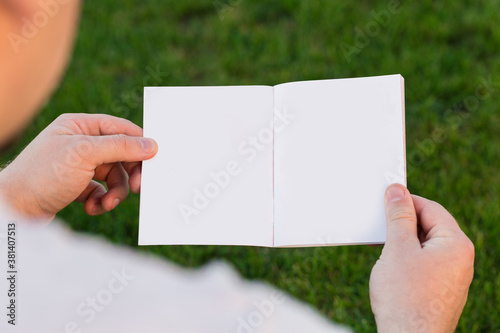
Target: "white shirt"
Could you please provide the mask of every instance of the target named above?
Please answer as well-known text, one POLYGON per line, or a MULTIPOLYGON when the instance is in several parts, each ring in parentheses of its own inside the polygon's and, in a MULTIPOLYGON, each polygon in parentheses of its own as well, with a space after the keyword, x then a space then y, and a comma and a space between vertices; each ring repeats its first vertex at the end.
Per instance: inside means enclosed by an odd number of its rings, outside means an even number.
POLYGON ((323 317, 313 308, 288 296, 276 288, 261 282, 246 281, 227 263, 217 260, 199 269, 186 269, 154 256, 138 252, 130 248, 111 244, 102 238, 73 232, 61 222, 56 220, 46 227, 35 226, 14 215, 0 201, 0 332, 45 333, 109 332, 242 333, 311 332, 349 332, 346 328, 334 324, 323 317), (8 223, 16 222, 16 255, 13 274, 8 273, 8 223), (8 324, 8 308, 10 298, 15 300, 15 326, 8 324), (8 278, 13 276, 16 287, 11 288, 8 278), (8 289, 15 292, 15 297, 8 297, 8 289))

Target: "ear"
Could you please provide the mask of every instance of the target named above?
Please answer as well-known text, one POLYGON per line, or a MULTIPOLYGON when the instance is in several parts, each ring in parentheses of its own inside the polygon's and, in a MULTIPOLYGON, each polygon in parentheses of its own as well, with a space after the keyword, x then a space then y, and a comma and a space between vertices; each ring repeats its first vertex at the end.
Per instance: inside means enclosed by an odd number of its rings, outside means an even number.
MULTIPOLYGON (((30 13, 32 13, 34 8, 31 0, 27 1, 19 0, 21 1, 7 0, 0 0, 0 31, 4 37, 9 32, 16 31, 21 28, 22 17, 29 17, 30 13)), ((4 38, 2 38, 2 43, 0 43, 3 47, 4 38)))
POLYGON ((24 16, 31 17, 34 13, 40 6, 36 0, 0 0, 0 7, 6 10, 15 16, 15 17, 20 18, 24 16))

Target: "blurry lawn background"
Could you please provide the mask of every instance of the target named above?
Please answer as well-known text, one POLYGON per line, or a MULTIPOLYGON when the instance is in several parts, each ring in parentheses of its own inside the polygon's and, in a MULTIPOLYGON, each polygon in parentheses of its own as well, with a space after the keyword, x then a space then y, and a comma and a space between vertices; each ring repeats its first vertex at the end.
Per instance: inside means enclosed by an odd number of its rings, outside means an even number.
MULTIPOLYGON (((494 0, 457 1, 413 1, 403 4, 391 13, 391 1, 362 1, 222 0, 218 1, 110 0, 85 2, 74 55, 61 86, 19 143, 3 161, 15 155, 59 114, 69 112, 106 113, 127 118, 142 126, 142 90, 144 77, 154 68, 164 73, 158 79, 157 85, 208 85, 275 84, 299 80, 340 78, 401 73, 405 77, 408 174, 408 186, 411 192, 436 200, 452 212, 476 246, 476 271, 468 302, 458 327, 459 332, 500 331, 500 278, 498 274, 500 263, 500 195, 500 118, 499 114, 500 72, 500 1, 494 0), (487 89, 481 87, 481 78, 497 82, 493 92, 487 97, 487 89), (374 17, 382 11, 389 11, 389 17, 374 17), (476 92, 486 98, 474 100, 476 92)), ((380 254, 381 247, 356 246, 300 249, 273 249, 248 247, 196 246, 156 246, 138 249, 157 254, 185 266, 197 267, 215 258, 222 258, 230 262, 247 278, 264 280, 309 303, 334 321, 347 324, 359 332, 374 332, 375 324, 369 304, 368 283, 371 269, 380 254)), ((139 196, 131 194, 130 198, 113 212, 97 217, 86 216, 81 204, 72 204, 58 215, 74 229, 104 236, 113 242, 137 248, 139 196)))

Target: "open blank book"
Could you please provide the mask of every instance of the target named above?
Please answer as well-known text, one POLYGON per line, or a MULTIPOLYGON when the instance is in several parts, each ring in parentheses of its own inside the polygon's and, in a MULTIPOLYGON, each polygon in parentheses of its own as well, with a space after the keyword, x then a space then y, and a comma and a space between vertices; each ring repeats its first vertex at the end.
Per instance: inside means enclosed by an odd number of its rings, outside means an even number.
POLYGON ((404 80, 400 74, 374 77, 293 82, 273 86, 161 87, 146 87, 144 91, 144 136, 152 138, 158 143, 158 154, 150 160, 143 162, 140 201, 139 245, 182 244, 213 245, 242 245, 276 247, 289 247, 384 243, 386 238, 384 195, 386 187, 393 183, 406 184, 404 105, 404 80))

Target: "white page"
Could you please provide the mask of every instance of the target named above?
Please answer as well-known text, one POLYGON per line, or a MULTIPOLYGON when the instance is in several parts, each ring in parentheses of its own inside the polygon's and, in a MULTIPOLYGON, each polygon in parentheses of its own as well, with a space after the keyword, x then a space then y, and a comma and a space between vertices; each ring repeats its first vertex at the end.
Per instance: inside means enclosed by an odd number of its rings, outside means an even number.
POLYGON ((386 232, 384 206, 384 191, 389 184, 396 182, 406 185, 404 133, 404 107, 403 80, 400 74, 380 77, 314 81, 289 83, 275 87, 275 110, 295 115, 295 119, 282 132, 275 131, 274 142, 274 193, 275 211, 274 246, 283 246, 370 243, 385 242, 386 232))
POLYGON ((144 136, 156 139, 159 148, 158 154, 152 159, 144 162, 142 172, 141 199, 139 238, 139 245, 164 244, 208 244, 273 246, 272 122, 273 106, 273 88, 262 86, 240 86, 236 87, 171 87, 145 88, 144 105, 144 136), (210 172, 219 172, 227 168, 227 164, 232 172, 228 186, 225 177, 221 177, 218 196, 210 172), (205 185, 209 187, 210 197, 207 208, 194 190, 198 189, 203 193, 205 185), (197 215, 186 213, 189 206, 197 211, 197 215), (250 137, 259 137, 257 143, 248 141, 250 137), (195 196, 198 200, 198 210, 192 202, 195 196), (181 214, 181 204, 185 213, 181 214))

